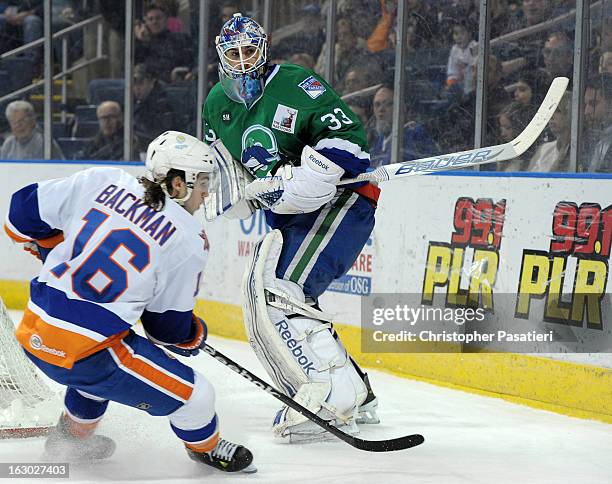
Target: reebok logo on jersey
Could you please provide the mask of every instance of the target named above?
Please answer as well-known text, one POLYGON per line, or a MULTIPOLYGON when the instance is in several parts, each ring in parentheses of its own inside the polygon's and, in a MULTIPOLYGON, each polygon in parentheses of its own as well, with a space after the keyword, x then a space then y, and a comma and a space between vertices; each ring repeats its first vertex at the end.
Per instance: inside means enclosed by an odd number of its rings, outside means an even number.
POLYGON ((322 95, 327 90, 314 76, 310 76, 300 83, 299 82, 298 86, 303 89, 305 93, 309 95, 313 99, 315 99, 322 95))
POLYGON ((32 334, 29 340, 30 345, 33 349, 45 352, 62 358, 66 357, 66 353, 64 351, 58 350, 54 348, 51 348, 43 344, 43 340, 40 336, 36 334, 32 334))
POLYGON ((272 128, 281 131, 288 133, 294 134, 295 128, 298 112, 298 110, 279 104, 276 110, 272 123, 272 128))

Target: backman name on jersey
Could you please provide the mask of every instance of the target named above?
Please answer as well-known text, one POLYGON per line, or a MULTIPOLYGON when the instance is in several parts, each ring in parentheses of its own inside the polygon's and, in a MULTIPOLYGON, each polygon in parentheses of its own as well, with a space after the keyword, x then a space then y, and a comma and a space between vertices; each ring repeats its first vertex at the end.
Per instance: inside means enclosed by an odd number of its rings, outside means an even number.
POLYGON ((176 228, 171 221, 165 221, 166 216, 149 207, 137 196, 123 188, 119 189, 117 185, 110 184, 100 192, 94 201, 101 204, 127 219, 141 229, 162 246, 175 234, 176 228))
POLYGON ((321 82, 317 80, 314 76, 310 76, 297 85, 307 94, 313 99, 315 99, 325 93, 326 89, 321 82))

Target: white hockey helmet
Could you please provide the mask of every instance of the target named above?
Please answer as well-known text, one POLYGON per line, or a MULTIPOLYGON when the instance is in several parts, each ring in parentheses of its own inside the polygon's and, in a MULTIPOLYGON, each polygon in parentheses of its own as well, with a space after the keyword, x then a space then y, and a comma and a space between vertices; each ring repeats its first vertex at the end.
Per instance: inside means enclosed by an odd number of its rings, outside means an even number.
POLYGON ((163 182, 171 169, 182 170, 185 174, 185 180, 187 187, 187 193, 185 197, 173 199, 181 205, 189 198, 199 173, 208 173, 212 177, 217 168, 215 153, 207 144, 188 134, 175 131, 166 131, 153 140, 148 146, 145 165, 146 169, 145 178, 155 183, 161 184, 163 190, 167 193, 166 186, 163 182))

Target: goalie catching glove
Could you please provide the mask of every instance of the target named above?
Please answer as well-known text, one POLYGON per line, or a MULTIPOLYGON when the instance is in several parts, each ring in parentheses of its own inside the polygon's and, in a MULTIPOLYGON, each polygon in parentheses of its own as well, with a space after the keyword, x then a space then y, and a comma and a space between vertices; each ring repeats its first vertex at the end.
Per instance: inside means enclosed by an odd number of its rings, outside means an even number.
POLYGON ((333 162, 309 146, 304 146, 301 157, 301 166, 295 167, 284 165, 277 171, 275 175, 257 179, 247 185, 245 191, 247 199, 256 201, 276 214, 290 214, 309 213, 314 211, 333 199, 336 193, 336 185, 344 174, 344 170, 333 162))

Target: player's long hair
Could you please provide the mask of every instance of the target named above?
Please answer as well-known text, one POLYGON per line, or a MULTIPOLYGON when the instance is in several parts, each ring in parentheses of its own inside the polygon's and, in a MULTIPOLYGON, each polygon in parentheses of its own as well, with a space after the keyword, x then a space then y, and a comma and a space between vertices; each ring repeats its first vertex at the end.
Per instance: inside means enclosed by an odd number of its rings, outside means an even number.
POLYGON ((173 192, 172 183, 173 179, 178 176, 185 180, 185 174, 183 170, 170 169, 167 174, 165 179, 158 183, 147 179, 144 177, 140 177, 139 181, 145 189, 145 192, 143 200, 145 204, 156 211, 161 211, 165 206, 167 192, 169 194, 173 192))

